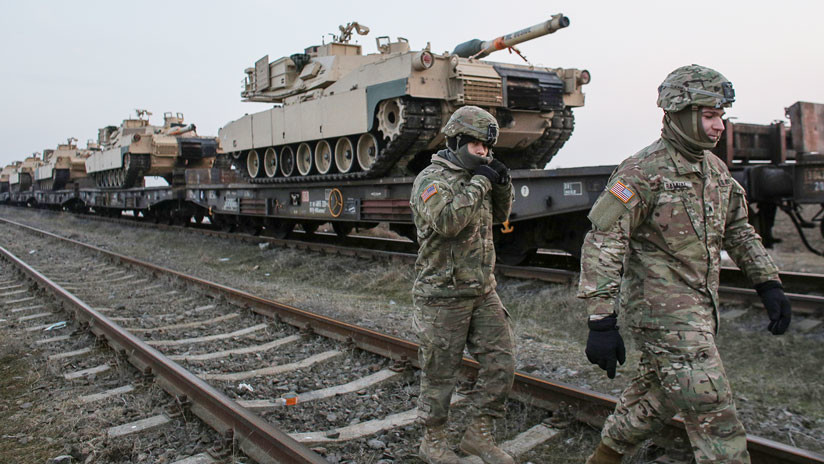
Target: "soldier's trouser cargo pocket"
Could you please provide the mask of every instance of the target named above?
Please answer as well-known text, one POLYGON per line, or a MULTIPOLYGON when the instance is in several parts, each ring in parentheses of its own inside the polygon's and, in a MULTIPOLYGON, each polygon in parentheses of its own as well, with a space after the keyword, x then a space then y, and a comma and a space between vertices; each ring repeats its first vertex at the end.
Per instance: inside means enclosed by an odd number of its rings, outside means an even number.
POLYGON ((421 388, 419 399, 419 417, 426 426, 443 424, 447 420, 450 401, 455 390, 455 385, 465 345, 481 366, 474 388, 466 395, 478 413, 499 417, 503 416, 505 401, 512 385, 514 372, 513 339, 510 321, 495 291, 478 298, 415 298, 415 311, 413 319, 420 345, 419 360, 422 369, 421 388))
POLYGON ((623 454, 629 452, 633 446, 654 435, 670 417, 678 412, 683 418, 697 463, 721 462, 728 463, 750 463, 749 455, 746 449, 746 433, 737 416, 731 390, 712 333, 696 331, 665 331, 637 329, 632 332, 642 353, 638 375, 623 392, 614 413, 606 421, 602 435, 607 444, 623 454))

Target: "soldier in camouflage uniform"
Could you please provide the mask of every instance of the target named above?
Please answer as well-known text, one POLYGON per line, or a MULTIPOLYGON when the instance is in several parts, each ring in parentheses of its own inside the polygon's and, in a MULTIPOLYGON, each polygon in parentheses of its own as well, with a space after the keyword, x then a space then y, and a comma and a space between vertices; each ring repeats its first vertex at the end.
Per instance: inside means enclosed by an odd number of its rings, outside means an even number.
POLYGON ((463 451, 480 457, 486 463, 514 463, 512 458, 495 445, 492 435, 493 418, 503 417, 506 399, 514 378, 513 339, 509 317, 496 292, 496 282, 493 272, 495 260, 492 224, 505 221, 510 213, 513 193, 507 167, 492 157, 491 148, 497 140, 498 124, 492 115, 478 107, 464 106, 454 113, 443 129, 447 139, 447 148, 433 155, 431 164, 418 175, 414 182, 410 201, 420 246, 416 266, 417 275, 413 289, 415 309, 414 320, 420 345, 419 358, 422 371, 419 416, 425 428, 420 450, 421 459, 429 463, 459 463, 458 457, 447 444, 445 428, 465 345, 481 367, 475 386, 469 397, 475 416, 459 445, 463 451))
POLYGON ((615 322, 618 309, 623 308, 641 354, 639 373, 624 390, 612 415, 605 422, 601 442, 587 463, 621 463, 621 457, 662 428, 664 422, 677 413, 683 417, 696 462, 750 463, 745 431, 737 416, 731 390, 714 341, 718 328, 720 253, 723 247, 754 284, 769 314, 769 331, 778 336, 788 328, 792 311, 779 281, 778 270, 749 222, 744 189, 732 178, 725 164, 708 150, 716 144, 724 128, 721 117, 734 100, 732 84, 718 72, 695 64, 674 70, 659 88, 658 106, 665 111, 661 138, 623 162, 616 170, 588 216, 594 226, 585 239, 582 251, 579 297, 589 299, 589 336, 585 354, 613 379, 617 364, 625 361, 624 345, 615 322))

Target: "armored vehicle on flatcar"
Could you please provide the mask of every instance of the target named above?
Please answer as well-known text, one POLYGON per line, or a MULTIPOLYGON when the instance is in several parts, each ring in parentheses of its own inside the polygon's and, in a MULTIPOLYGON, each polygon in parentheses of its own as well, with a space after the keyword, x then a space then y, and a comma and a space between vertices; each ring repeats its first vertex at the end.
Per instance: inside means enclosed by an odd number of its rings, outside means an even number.
POLYGON ((97 186, 105 188, 126 188, 142 185, 144 176, 159 176, 165 178, 171 186, 183 182, 183 170, 188 167, 210 167, 218 151, 217 138, 197 136, 194 124, 184 124, 183 113, 164 113, 164 126, 151 126, 148 119, 151 113, 145 110, 137 110, 137 119, 125 119, 120 126, 107 126, 99 130, 98 141, 101 151, 90 155, 85 161, 86 171, 95 181, 97 186))
POLYGON ((11 170, 9 180, 9 184, 10 192, 15 193, 25 192, 32 189, 34 176, 34 171, 43 164, 42 160, 39 153, 35 153, 28 157, 11 170))
POLYGON ((44 164, 36 169, 34 173, 34 179, 37 190, 59 190, 65 188, 69 182, 74 182, 87 177, 85 164, 85 160, 90 155, 78 149, 75 138, 69 138, 66 144, 59 144, 55 150, 44 150, 44 164))
POLYGON ((21 162, 14 162, 4 167, 0 173, 0 194, 7 194, 9 191, 9 180, 12 172, 21 162))
POLYGON ((244 101, 275 103, 273 108, 232 121, 219 131, 220 143, 238 172, 254 183, 289 182, 304 180, 336 180, 413 175, 429 162, 429 155, 442 144, 441 126, 458 107, 470 104, 485 108, 498 118, 501 128, 494 154, 511 168, 543 168, 569 138, 573 128, 572 108, 584 105, 582 86, 590 81, 589 71, 480 61, 488 54, 556 31, 569 25, 567 18, 560 14, 541 24, 486 42, 476 39, 459 45, 452 53, 434 54, 428 47, 414 52, 404 37, 392 42, 387 36, 376 38, 378 53, 363 55, 361 45, 350 43, 353 31, 365 36, 370 30, 355 22, 342 27, 331 43, 308 47, 304 51, 269 62, 268 54, 246 70, 245 89, 240 93, 244 101))

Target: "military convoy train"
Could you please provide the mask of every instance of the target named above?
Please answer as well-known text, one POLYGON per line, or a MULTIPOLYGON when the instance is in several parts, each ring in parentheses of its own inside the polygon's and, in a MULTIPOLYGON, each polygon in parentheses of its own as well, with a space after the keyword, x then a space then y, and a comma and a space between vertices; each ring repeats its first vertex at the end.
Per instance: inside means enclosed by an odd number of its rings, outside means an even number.
MULTIPOLYGON (((378 53, 363 55, 360 45, 350 43, 352 33, 366 34, 370 29, 355 22, 342 26, 333 41, 272 61, 266 55, 245 71, 244 100, 273 103, 271 109, 238 118, 220 129, 218 138, 196 136, 194 125, 185 125, 181 114, 165 113, 163 126, 151 126, 147 110, 137 110, 137 117, 99 130, 98 142, 81 151, 69 139, 69 143, 4 168, 0 176, 0 199, 17 204, 112 215, 131 210, 136 217, 181 224, 208 222, 217 227, 283 237, 299 225, 307 233, 328 222, 340 234, 386 222, 397 233, 415 239, 408 199, 414 175, 428 163, 430 155, 443 144, 440 128, 456 108, 468 104, 479 105, 495 115, 502 127, 494 155, 511 167, 515 198, 510 220, 495 229, 499 260, 517 264, 539 248, 565 249, 576 254, 590 223, 585 216, 607 181, 613 166, 543 170, 573 130, 573 109, 584 104, 582 88, 591 79, 588 71, 497 63, 480 59, 492 52, 516 45, 569 26, 569 19, 557 14, 548 21, 493 40, 464 42, 451 53, 433 54, 428 46, 414 52, 404 38, 377 37, 378 53), (163 176, 169 186, 144 187, 144 176, 163 176)), ((756 126, 731 123, 718 151, 761 207, 755 215, 769 231, 769 210, 779 206, 791 213, 802 203, 824 203, 824 162, 814 152, 824 149, 824 141, 802 135, 824 127, 824 105, 802 106, 790 114, 792 139, 781 124, 778 145, 765 145, 756 126), (764 158, 778 147, 786 152, 769 163, 764 158)), ((807 221, 796 214, 802 228, 821 223, 822 212, 807 221)))

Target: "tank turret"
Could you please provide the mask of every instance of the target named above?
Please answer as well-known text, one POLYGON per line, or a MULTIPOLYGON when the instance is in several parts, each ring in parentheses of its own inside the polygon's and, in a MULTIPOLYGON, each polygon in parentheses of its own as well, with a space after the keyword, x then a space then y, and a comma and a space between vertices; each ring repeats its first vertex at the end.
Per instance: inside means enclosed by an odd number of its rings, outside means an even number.
POLYGON ((137 109, 137 119, 126 119, 119 126, 106 126, 98 130, 98 141, 94 148, 87 148, 88 157, 85 161, 86 172, 93 177, 98 187, 111 188, 131 187, 141 185, 144 176, 163 176, 171 186, 183 182, 183 170, 187 168, 210 167, 219 149, 218 140, 214 137, 201 137, 196 134, 195 124, 185 124, 183 114, 168 112, 164 114, 164 125, 155 127, 149 123, 149 117, 153 114, 147 110, 137 109))
POLYGON ((582 88, 591 78, 586 70, 541 67, 530 64, 508 64, 479 59, 499 49, 513 49, 515 45, 568 27, 569 19, 559 13, 543 23, 489 41, 475 40, 460 44, 452 53, 434 54, 429 44, 421 50, 412 50, 406 38, 377 37, 377 53, 363 55, 361 45, 350 43, 353 32, 364 36, 370 29, 355 22, 344 25, 330 43, 308 47, 304 51, 270 61, 267 54, 247 70, 241 97, 245 101, 273 103, 273 108, 234 120, 219 130, 221 144, 234 168, 252 182, 259 183, 368 178, 413 175, 429 162, 430 154, 443 145, 441 126, 459 106, 476 104, 496 116, 502 128, 494 154, 512 168, 543 168, 564 144, 573 130, 573 108, 585 105, 582 88))
MULTIPOLYGON (((7 195, 9 191, 9 185, 10 177, 12 173, 17 167, 20 163, 19 160, 4 167, 0 173, 0 195, 7 195)), ((5 201, 8 199, 4 196, 0 201, 5 201)))
POLYGON ((59 144, 56 149, 50 149, 44 150, 44 164, 36 169, 34 173, 34 179, 38 190, 60 190, 64 188, 71 182, 75 183, 82 179, 87 177, 85 166, 85 159, 89 156, 83 154, 76 145, 77 139, 72 137, 64 144, 59 144))
POLYGON ((34 171, 44 163, 39 152, 35 152, 30 156, 26 158, 21 162, 17 162, 10 172, 9 181, 10 191, 14 193, 29 191, 33 185, 34 171))

